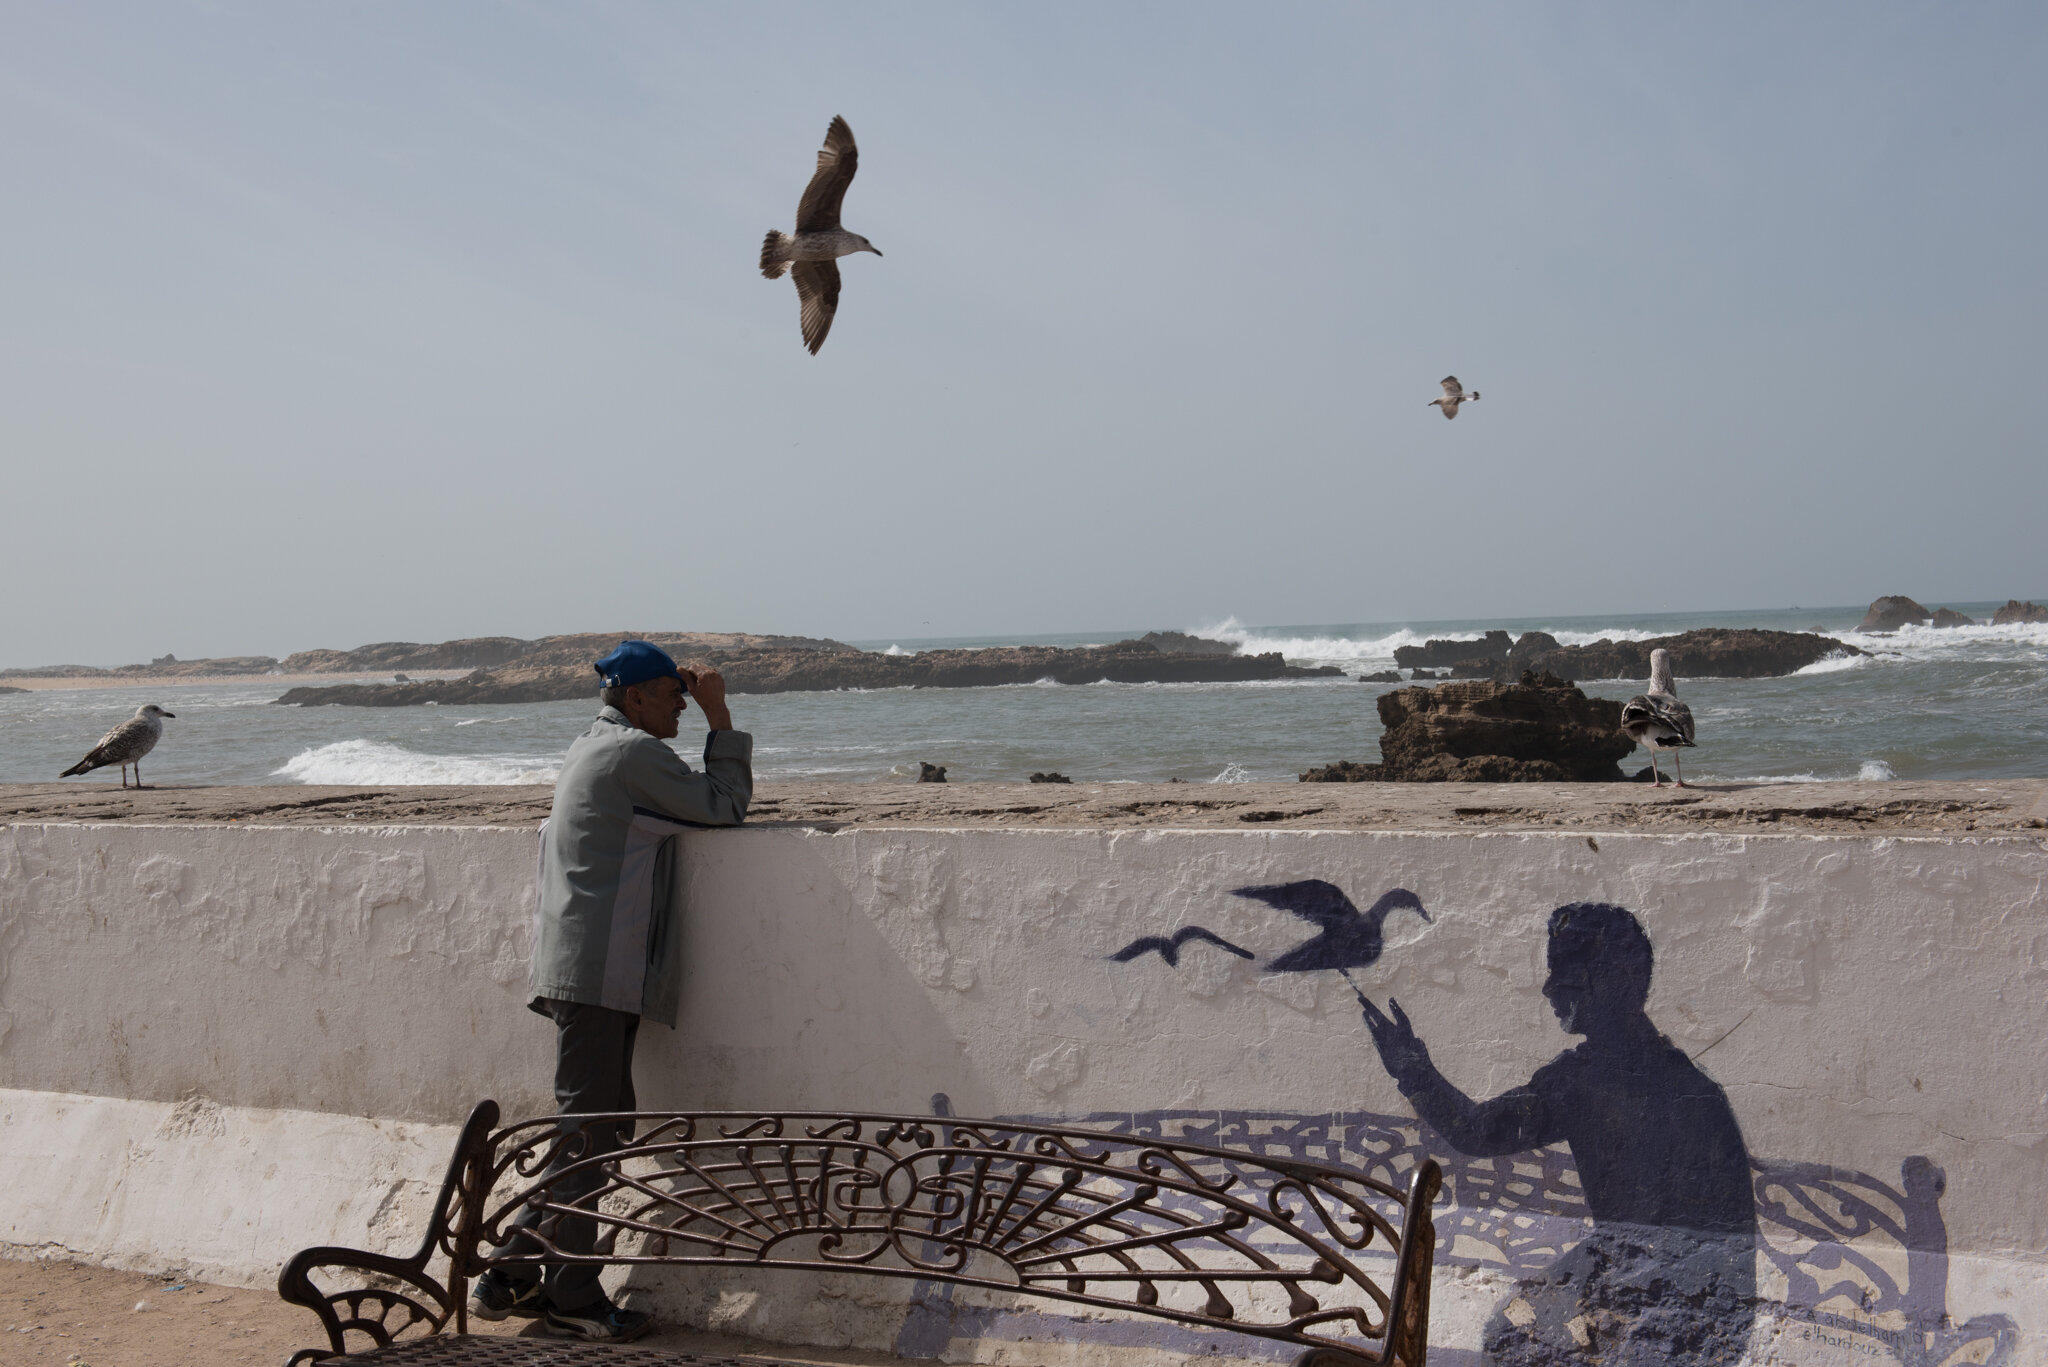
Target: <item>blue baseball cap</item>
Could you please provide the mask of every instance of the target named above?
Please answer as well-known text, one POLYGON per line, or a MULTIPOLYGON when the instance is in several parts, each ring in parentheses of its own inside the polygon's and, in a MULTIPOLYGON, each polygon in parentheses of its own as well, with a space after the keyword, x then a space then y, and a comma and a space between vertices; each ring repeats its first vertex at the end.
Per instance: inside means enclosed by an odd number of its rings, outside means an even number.
POLYGON ((604 687, 625 687, 664 677, 680 677, 677 665, 671 657, 659 648, 644 640, 625 640, 609 654, 595 662, 594 667, 604 687))

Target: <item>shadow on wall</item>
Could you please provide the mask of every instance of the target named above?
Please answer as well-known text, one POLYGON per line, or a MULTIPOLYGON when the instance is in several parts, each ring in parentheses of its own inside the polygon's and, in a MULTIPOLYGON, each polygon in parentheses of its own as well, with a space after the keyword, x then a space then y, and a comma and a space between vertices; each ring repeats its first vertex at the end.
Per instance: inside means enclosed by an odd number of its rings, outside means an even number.
MULTIPOLYGON (((1608 903, 1572 903, 1551 913, 1544 992, 1566 1033, 1585 1037, 1518 1087, 1483 1102, 1467 1097, 1440 1073, 1396 1000, 1383 1011, 1359 995, 1378 1056, 1422 1121, 1358 1114, 1314 1118, 1239 1112, 1088 1116, 1085 1123, 1342 1164, 1399 1185, 1426 1153, 1442 1161, 1453 1211, 1439 1221, 1439 1265, 1497 1268, 1518 1282, 1482 1331, 1486 1360, 1508 1367, 1540 1367, 1569 1362, 1715 1367, 1744 1359, 1760 1307, 1773 1313, 1779 1338, 1818 1340, 1818 1347, 1887 1355, 1910 1367, 1957 1361, 2006 1364, 2016 1350, 2017 1328, 2003 1315, 1953 1325, 1947 1313, 1947 1233, 1939 1210, 1944 1174, 1923 1156, 1906 1159, 1898 1189, 1868 1175, 1808 1164, 1754 1161, 1722 1088, 1652 1024, 1645 1010, 1655 958, 1649 938, 1631 912, 1608 903), (1759 1296, 1758 1253, 1769 1281, 1759 1296), (1904 1281, 1885 1271, 1904 1258, 1904 1281)), ((1427 914, 1411 894, 1396 888, 1363 914, 1334 885, 1315 880, 1236 890, 1318 924, 1323 933, 1268 965, 1278 972, 1368 966, 1382 951, 1380 921, 1396 906, 1427 914)), ((1197 937, 1249 958, 1251 953, 1192 926, 1173 938, 1138 941, 1113 957, 1124 962, 1153 949, 1172 965, 1183 940, 1197 937)), ((940 1328, 914 1311, 913 1351, 940 1328)))
POLYGON ((1734 1363, 1744 1356, 1754 1315, 1756 1220, 1748 1154, 1736 1118, 1720 1087, 1654 1027, 1645 1010, 1654 963, 1649 938, 1629 911, 1606 903, 1577 903, 1557 908, 1549 922, 1548 973, 1543 989, 1565 1033, 1585 1036, 1518 1087, 1484 1102, 1468 1098, 1443 1076, 1395 1000, 1386 1014, 1365 1001, 1364 1016, 1383 1064, 1420 1115, 1459 1153, 1475 1157, 1504 1156, 1564 1142, 1574 1159, 1593 1227, 1590 1234, 1521 1285, 1484 1329, 1484 1349, 1496 1363, 1533 1367, 1570 1360, 1699 1364, 1734 1363))
MULTIPOLYGON (((1919 1156, 1906 1159, 1897 1187, 1871 1174, 1806 1163, 1752 1158, 1745 1179, 1757 1223, 1756 1247, 1766 1279, 1755 1310, 1794 1342, 1804 1337, 1854 1349, 1859 1359, 1896 1361, 1906 1367, 1967 1362, 2007 1367, 2017 1351, 2017 1328, 2005 1315, 1980 1316, 1958 1326, 1948 1317, 1948 1239, 1938 1204, 1945 1185, 1941 1169, 1919 1156)), ((1562 1146, 1494 1157, 1446 1157, 1443 1137, 1413 1119, 1355 1111, 1317 1116, 1250 1112, 1153 1111, 1028 1118, 1031 1123, 1073 1124, 1355 1168, 1379 1180, 1403 1185, 1421 1159, 1435 1154, 1443 1164, 1447 1207, 1437 1215, 1439 1269, 1484 1269, 1541 1285, 1596 1229, 1570 1154, 1562 1146)), ((932 1285, 932 1301, 914 1307, 901 1348, 934 1355, 949 1338, 996 1327, 959 1321, 943 1288, 932 1285)), ((1183 1348, 1214 1352, 1213 1336, 1189 1334, 1183 1348)), ((1028 1320, 1032 1311, 993 1312, 996 1318, 1028 1320)), ((1091 1339, 1095 1326, 1075 1325, 1075 1335, 1091 1339)), ((1614 1351, 1605 1362, 1642 1361, 1614 1351)))

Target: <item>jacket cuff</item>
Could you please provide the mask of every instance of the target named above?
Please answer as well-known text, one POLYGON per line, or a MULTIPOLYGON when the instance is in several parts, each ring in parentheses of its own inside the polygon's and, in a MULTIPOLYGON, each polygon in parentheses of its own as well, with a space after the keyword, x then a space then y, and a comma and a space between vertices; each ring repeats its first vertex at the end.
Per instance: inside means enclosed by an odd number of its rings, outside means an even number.
POLYGON ((702 759, 707 765, 714 760, 734 760, 750 763, 753 739, 750 733, 735 731, 710 731, 707 736, 702 759))

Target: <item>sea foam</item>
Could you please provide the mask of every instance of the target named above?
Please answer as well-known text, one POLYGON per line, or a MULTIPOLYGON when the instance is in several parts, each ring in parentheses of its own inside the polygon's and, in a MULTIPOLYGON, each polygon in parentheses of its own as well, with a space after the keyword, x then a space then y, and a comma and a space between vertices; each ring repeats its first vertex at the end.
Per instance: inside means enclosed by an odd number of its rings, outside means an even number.
POLYGON ((531 756, 463 756, 423 754, 384 742, 355 739, 315 747, 292 757, 273 774, 292 782, 323 785, 478 785, 553 784, 559 773, 559 760, 531 756))

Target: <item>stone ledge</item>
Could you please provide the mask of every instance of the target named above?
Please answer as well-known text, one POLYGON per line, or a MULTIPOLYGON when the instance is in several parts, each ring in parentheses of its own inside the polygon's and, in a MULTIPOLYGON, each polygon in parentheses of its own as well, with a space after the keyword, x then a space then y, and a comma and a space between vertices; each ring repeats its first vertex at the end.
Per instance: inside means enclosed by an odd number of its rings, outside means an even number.
MULTIPOLYGON (((2037 837, 2048 835, 2048 779, 2008 779, 1977 782, 1912 781, 1702 785, 1681 790, 1634 784, 1088 784, 1057 785, 770 782, 759 786, 750 826, 848 827, 1032 827, 1401 830, 1515 830, 1809 832, 2037 837)), ((0 824, 78 823, 536 827, 547 816, 552 792, 545 786, 324 787, 320 786, 154 787, 138 791, 79 783, 0 785, 0 824)))

